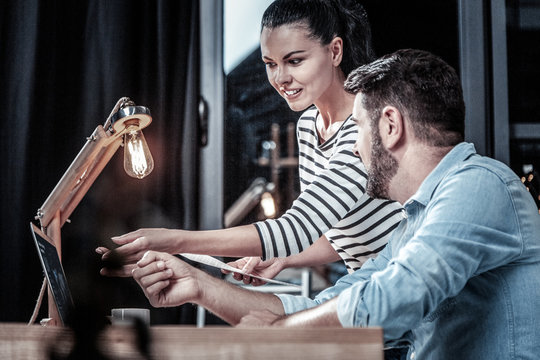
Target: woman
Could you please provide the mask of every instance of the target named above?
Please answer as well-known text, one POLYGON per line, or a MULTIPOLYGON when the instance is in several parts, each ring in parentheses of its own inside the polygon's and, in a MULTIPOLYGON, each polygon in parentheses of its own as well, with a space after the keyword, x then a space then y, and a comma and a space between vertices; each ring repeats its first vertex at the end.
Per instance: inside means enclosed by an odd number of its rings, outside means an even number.
MULTIPOLYGON (((229 257, 254 256, 258 258, 240 259, 235 265, 249 271, 254 270, 263 276, 272 277, 284 268, 291 266, 311 266, 328 263, 342 258, 350 272, 356 269, 369 257, 373 256, 385 246, 389 234, 401 220, 401 210, 397 203, 369 198, 365 193, 366 176, 363 164, 352 150, 357 137, 357 127, 350 117, 355 97, 343 91, 343 83, 351 70, 373 59, 369 23, 362 7, 352 1, 297 0, 293 1, 277 0, 268 7, 263 16, 261 30, 261 53, 266 65, 268 80, 294 111, 304 111, 298 122, 297 129, 299 149, 299 173, 301 181, 301 193, 290 209, 280 218, 227 229, 207 231, 195 231, 160 229, 142 229, 114 238, 114 242, 121 246, 116 250, 130 264, 139 260, 148 249, 173 253, 195 253, 229 257)), ((122 270, 102 269, 104 275, 130 276, 133 265, 126 265, 122 270)), ((95 250, 106 258, 110 255, 108 249, 101 247, 95 250)), ((250 282, 251 278, 245 277, 244 282, 250 282)))

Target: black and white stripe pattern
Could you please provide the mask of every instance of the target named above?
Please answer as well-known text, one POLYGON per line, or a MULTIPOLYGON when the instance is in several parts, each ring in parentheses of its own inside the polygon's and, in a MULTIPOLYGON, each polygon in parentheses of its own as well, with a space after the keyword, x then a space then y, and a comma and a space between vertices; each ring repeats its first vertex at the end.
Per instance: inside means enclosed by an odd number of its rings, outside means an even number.
POLYGON ((301 116, 297 125, 297 132, 299 148, 299 175, 301 183, 301 194, 293 203, 291 208, 281 218, 255 223, 263 245, 263 258, 282 257, 301 252, 324 234, 343 260, 350 271, 358 269, 364 261, 381 250, 387 242, 389 234, 398 224, 402 218, 401 207, 395 202, 373 199, 364 194, 367 178, 365 167, 352 150, 357 137, 357 126, 350 117, 345 121, 337 133, 320 146, 315 123, 317 109, 313 106, 301 116))

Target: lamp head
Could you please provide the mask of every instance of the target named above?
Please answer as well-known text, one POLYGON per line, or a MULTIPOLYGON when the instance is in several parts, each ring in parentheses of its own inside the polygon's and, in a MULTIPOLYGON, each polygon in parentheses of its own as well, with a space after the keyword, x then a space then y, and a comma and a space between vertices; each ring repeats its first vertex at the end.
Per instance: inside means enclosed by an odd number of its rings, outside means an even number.
POLYGON ((143 106, 135 106, 131 101, 128 105, 121 108, 111 117, 111 125, 114 132, 123 132, 127 126, 135 124, 138 128, 139 131, 146 127, 152 122, 152 118, 149 109, 143 106))
POLYGON ((111 117, 111 125, 113 132, 123 135, 124 143, 124 169, 129 176, 140 179, 144 178, 153 170, 154 162, 143 134, 142 129, 149 125, 152 120, 149 109, 142 106, 135 106, 133 102, 129 101, 111 117))

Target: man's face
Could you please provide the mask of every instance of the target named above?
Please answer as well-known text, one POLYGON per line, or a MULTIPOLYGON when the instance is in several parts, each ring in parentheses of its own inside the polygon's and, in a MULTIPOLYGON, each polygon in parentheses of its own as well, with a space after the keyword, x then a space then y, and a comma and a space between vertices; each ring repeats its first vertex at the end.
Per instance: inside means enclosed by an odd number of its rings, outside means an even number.
POLYGON ((366 191, 368 195, 374 198, 389 199, 388 191, 391 180, 397 172, 398 168, 397 160, 384 148, 379 131, 379 127, 371 128, 371 120, 368 112, 363 105, 363 96, 360 92, 355 99, 353 110, 353 116, 359 128, 358 138, 354 146, 354 151, 362 160, 368 172, 368 178, 366 191))

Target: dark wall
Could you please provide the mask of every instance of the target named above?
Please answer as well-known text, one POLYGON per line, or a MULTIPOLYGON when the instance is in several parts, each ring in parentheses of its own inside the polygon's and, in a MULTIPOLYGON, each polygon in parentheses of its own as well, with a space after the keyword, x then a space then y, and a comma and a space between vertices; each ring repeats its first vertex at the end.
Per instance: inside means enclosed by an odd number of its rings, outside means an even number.
MULTIPOLYGON (((4 160, 1 179, 0 256, 0 321, 29 321, 44 276, 30 235, 29 223, 70 164, 96 126, 103 124, 119 97, 128 96, 139 105, 147 106, 152 112, 153 122, 144 132, 155 159, 155 172, 141 181, 130 178, 123 172, 121 149, 113 158, 62 229, 64 266, 77 303, 100 302, 108 312, 113 307, 150 306, 132 279, 103 279, 98 276, 99 258, 94 250, 97 245, 111 245, 110 237, 141 227, 154 226, 193 228, 197 223, 196 192, 182 187, 197 177, 196 139, 198 135, 196 112, 198 88, 198 3, 194 1, 90 0, 84 1, 56 0, 0 1, 0 109, 0 155, 4 160)), ((158 322, 179 322, 182 315, 176 310, 168 311, 155 310, 152 319, 158 322)), ((37 319, 47 316, 45 303, 37 319)))
POLYGON ((456 0, 411 0, 407 1, 397 0, 361 0, 367 12, 372 28, 373 44, 378 57, 402 48, 413 48, 431 51, 442 58, 459 71, 458 5, 456 0))

